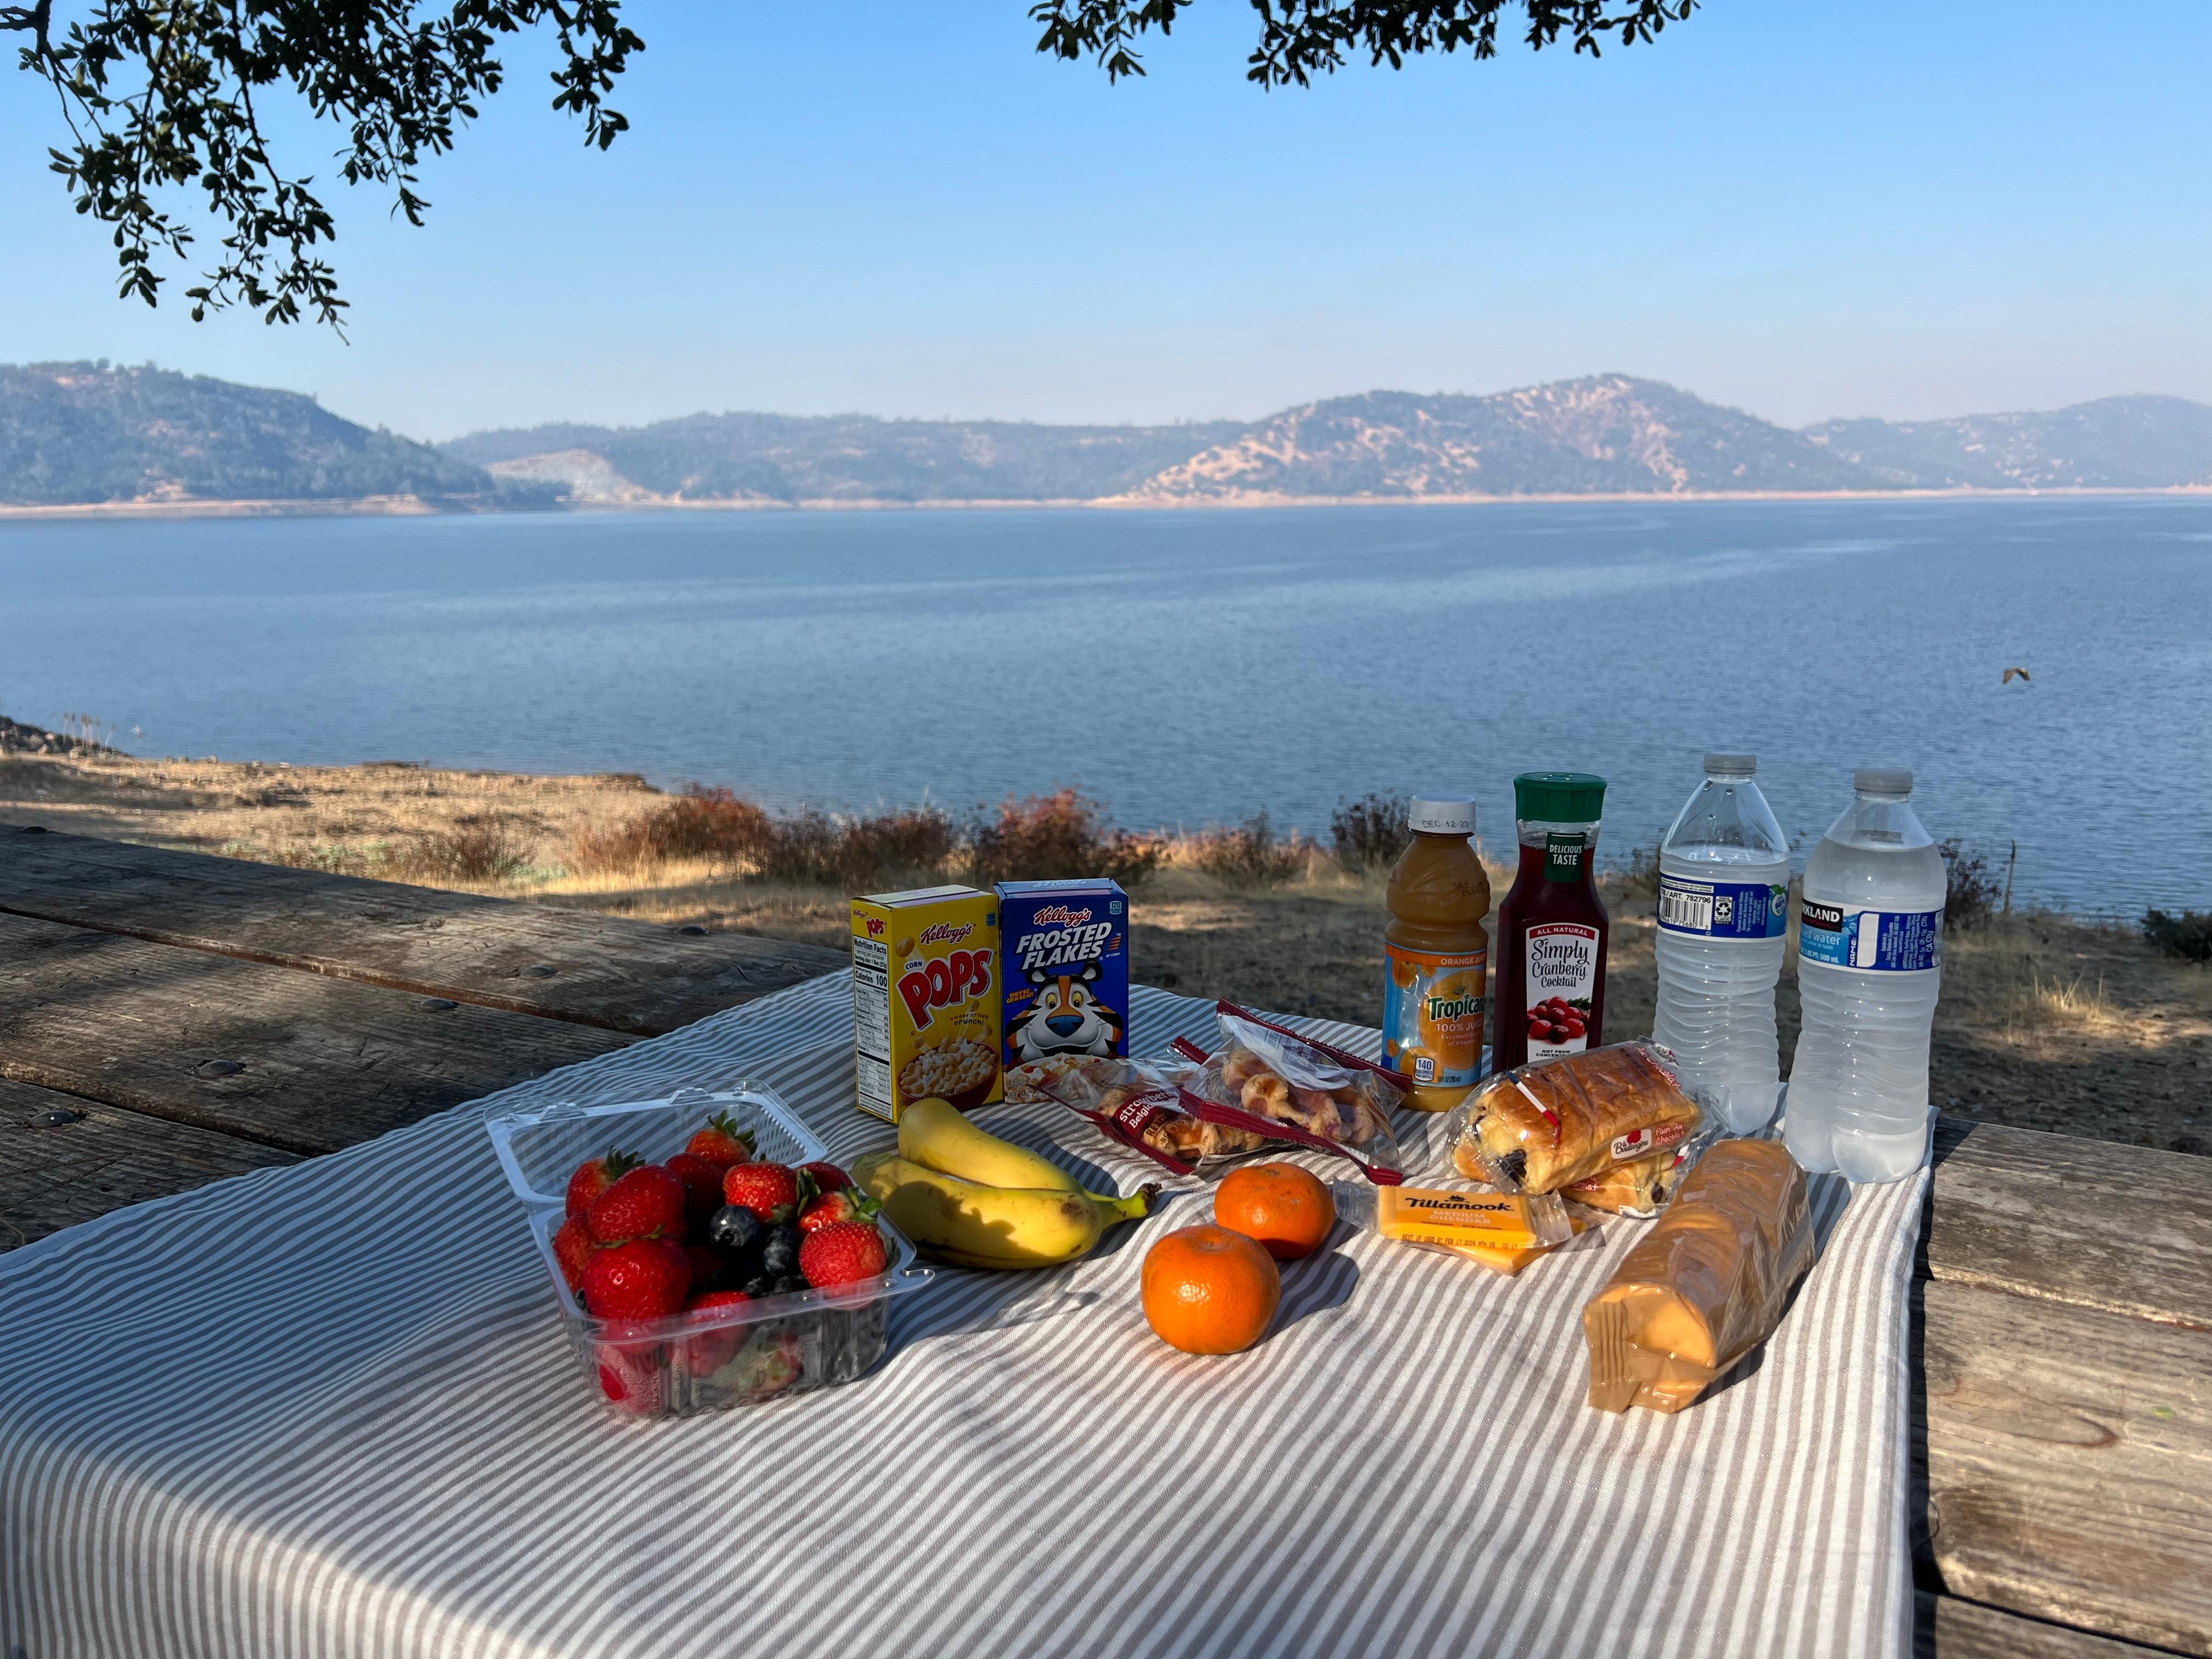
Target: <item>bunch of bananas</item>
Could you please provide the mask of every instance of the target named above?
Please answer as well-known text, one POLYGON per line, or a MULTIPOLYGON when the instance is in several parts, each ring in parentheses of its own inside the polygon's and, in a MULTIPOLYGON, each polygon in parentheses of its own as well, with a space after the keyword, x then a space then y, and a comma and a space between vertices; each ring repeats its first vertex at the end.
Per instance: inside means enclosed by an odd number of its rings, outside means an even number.
POLYGON ((855 1182, 881 1202, 886 1217, 927 1254, 958 1267, 993 1269, 1051 1267, 1085 1256, 1109 1225, 1146 1216, 1158 1188, 1147 1185, 1125 1198, 1091 1194, 1059 1166, 1037 1154, 987 1133, 947 1102, 934 1098, 912 1103, 901 1114, 896 1149, 864 1155, 850 1167, 855 1182))

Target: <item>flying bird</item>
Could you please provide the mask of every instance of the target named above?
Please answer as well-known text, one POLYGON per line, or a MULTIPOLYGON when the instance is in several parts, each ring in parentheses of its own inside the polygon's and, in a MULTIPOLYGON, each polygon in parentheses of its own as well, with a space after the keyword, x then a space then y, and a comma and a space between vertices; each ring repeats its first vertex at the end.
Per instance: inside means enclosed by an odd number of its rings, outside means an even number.
POLYGON ((2021 667, 2007 667, 2003 672, 2001 684, 2008 685, 2016 678, 2024 683, 2033 683, 2028 671, 2021 667))

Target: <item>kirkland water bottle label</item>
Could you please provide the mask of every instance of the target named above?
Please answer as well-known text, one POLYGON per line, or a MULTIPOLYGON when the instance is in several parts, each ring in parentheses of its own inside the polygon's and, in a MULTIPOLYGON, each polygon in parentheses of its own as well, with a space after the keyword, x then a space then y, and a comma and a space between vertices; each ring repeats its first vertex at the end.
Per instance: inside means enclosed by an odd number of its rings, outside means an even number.
POLYGON ((1802 959, 1838 967, 1876 971, 1918 971, 1941 967, 1942 910, 1899 913, 1844 908, 1805 901, 1800 909, 1800 945, 1802 959))
POLYGON ((1786 932, 1787 886, 1761 883, 1703 882, 1662 875, 1657 901, 1657 920, 1662 929, 1682 934, 1727 939, 1778 939, 1786 932))

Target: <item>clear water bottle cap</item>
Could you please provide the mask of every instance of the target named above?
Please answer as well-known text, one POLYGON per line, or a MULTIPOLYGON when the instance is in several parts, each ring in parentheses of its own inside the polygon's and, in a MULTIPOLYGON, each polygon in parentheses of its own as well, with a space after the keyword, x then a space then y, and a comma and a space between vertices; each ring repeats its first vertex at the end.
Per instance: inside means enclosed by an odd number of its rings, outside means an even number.
POLYGON ((1876 766, 1858 768, 1853 775, 1854 790, 1860 794, 1900 798, 1909 797, 1913 790, 1914 780, 1912 771, 1905 768, 1876 766))
POLYGON ((1468 836, 1475 831, 1475 804, 1470 797, 1415 797, 1410 801, 1408 815, 1409 829, 1419 833, 1468 836))
POLYGON ((1710 777, 1747 778, 1755 775, 1757 769, 1755 754, 1747 753, 1730 753, 1708 752, 1704 757, 1704 771, 1710 777))

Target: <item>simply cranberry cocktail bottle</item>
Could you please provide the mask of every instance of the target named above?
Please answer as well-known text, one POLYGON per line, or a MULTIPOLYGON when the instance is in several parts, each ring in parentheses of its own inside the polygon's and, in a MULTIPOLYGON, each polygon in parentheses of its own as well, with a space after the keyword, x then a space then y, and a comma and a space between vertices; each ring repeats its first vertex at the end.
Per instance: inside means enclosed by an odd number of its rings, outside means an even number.
POLYGON ((1606 782, 1595 775, 1564 772, 1523 773, 1514 781, 1519 860, 1515 883, 1498 910, 1492 1066, 1497 1071, 1583 1051, 1601 1045, 1609 920, 1595 889, 1594 862, 1606 782))

